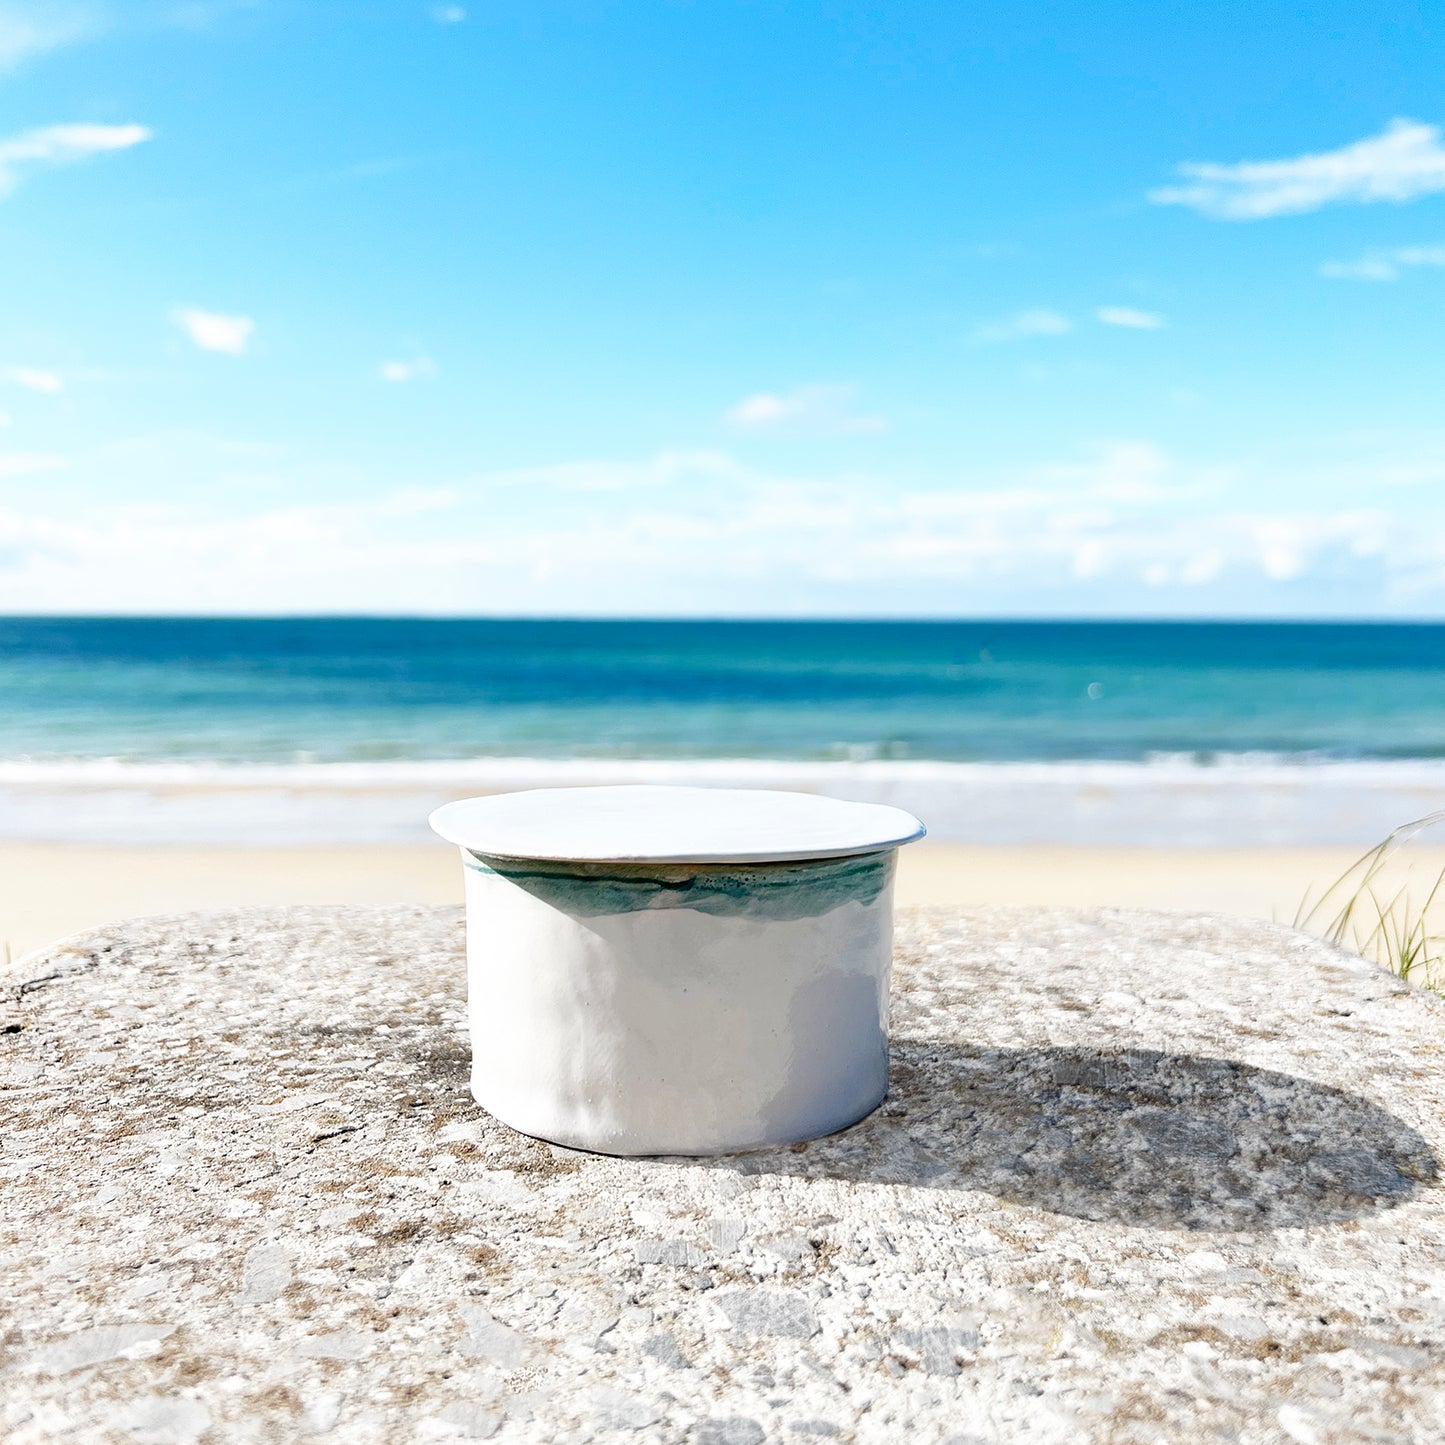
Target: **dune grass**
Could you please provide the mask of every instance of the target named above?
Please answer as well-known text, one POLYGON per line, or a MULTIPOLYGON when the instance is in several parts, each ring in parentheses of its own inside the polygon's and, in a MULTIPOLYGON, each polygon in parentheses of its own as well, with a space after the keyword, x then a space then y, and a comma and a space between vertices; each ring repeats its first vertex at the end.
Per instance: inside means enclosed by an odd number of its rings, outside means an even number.
POLYGON ((1445 811, 1438 811, 1401 826, 1359 859, 1313 902, 1307 894, 1295 916, 1294 925, 1370 959, 1399 976, 1445 996, 1445 893, 1445 871, 1432 879, 1414 879, 1406 846, 1420 834, 1445 821, 1445 811))

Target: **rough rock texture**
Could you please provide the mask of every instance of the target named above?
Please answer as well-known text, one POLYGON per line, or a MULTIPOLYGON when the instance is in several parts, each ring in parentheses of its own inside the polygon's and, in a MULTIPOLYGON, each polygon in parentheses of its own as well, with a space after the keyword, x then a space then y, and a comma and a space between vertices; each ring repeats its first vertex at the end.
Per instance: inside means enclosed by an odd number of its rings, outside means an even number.
POLYGON ((926 912, 900 920, 891 1098, 877 1115, 841 1136, 785 1150, 710 1161, 624 1161, 567 1152, 517 1135, 483 1115, 466 1094, 461 915, 445 909, 313 910, 150 919, 72 942, 19 968, 0 1007, 0 1436, 8 1441, 579 1440, 608 1437, 734 1445, 765 1441, 1420 1441, 1445 1439, 1445 1108, 1445 1006, 1361 962, 1280 927, 1143 913, 926 912))

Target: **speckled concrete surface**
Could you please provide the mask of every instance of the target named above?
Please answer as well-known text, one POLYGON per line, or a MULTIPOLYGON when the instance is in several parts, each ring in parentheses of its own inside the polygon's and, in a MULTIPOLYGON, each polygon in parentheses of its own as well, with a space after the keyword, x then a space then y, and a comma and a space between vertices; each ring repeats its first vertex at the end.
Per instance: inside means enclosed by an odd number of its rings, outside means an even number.
POLYGON ((899 920, 892 1095, 880 1113, 842 1136, 786 1150, 709 1161, 627 1161, 570 1153, 517 1136, 483 1115, 466 1095, 461 914, 427 909, 313 909, 148 920, 71 942, 18 968, 0 1005, 0 1431, 7 1442, 583 1440, 766 1441, 1425 1441, 1445 1439, 1445 1071, 1445 1006, 1324 945, 1269 925, 1139 913, 925 912, 899 920))

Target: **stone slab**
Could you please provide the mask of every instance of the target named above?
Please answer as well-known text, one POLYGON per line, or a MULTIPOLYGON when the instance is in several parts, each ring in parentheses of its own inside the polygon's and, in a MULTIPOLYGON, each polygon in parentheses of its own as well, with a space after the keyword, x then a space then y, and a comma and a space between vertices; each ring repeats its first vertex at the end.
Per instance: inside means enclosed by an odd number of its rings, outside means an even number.
POLYGON ((467 1095, 460 912, 389 908, 255 911, 146 920, 75 940, 20 965, 0 1003, 0 1437, 9 1442, 624 1440, 742 1445, 763 1441, 1425 1441, 1445 1439, 1445 1071, 1445 1005, 1358 960, 1283 928, 1216 918, 1121 912, 924 911, 899 920, 892 1090, 883 1110, 843 1135, 783 1150, 712 1160, 619 1160, 568 1152, 517 1135, 482 1114, 467 1095))

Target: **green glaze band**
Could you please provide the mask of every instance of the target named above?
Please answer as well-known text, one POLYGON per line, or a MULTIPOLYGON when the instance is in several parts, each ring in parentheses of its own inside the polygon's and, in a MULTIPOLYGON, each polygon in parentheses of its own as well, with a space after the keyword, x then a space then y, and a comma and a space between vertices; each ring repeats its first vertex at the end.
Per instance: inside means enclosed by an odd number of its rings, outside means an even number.
POLYGON ((891 852, 839 859, 741 866, 685 864, 638 866, 608 863, 522 861, 468 854, 465 866, 484 874, 493 874, 519 886, 548 905, 575 916, 613 915, 647 909, 685 908, 716 916, 750 916, 774 922, 820 916, 846 903, 871 904, 881 896, 892 880, 896 854, 891 852))

